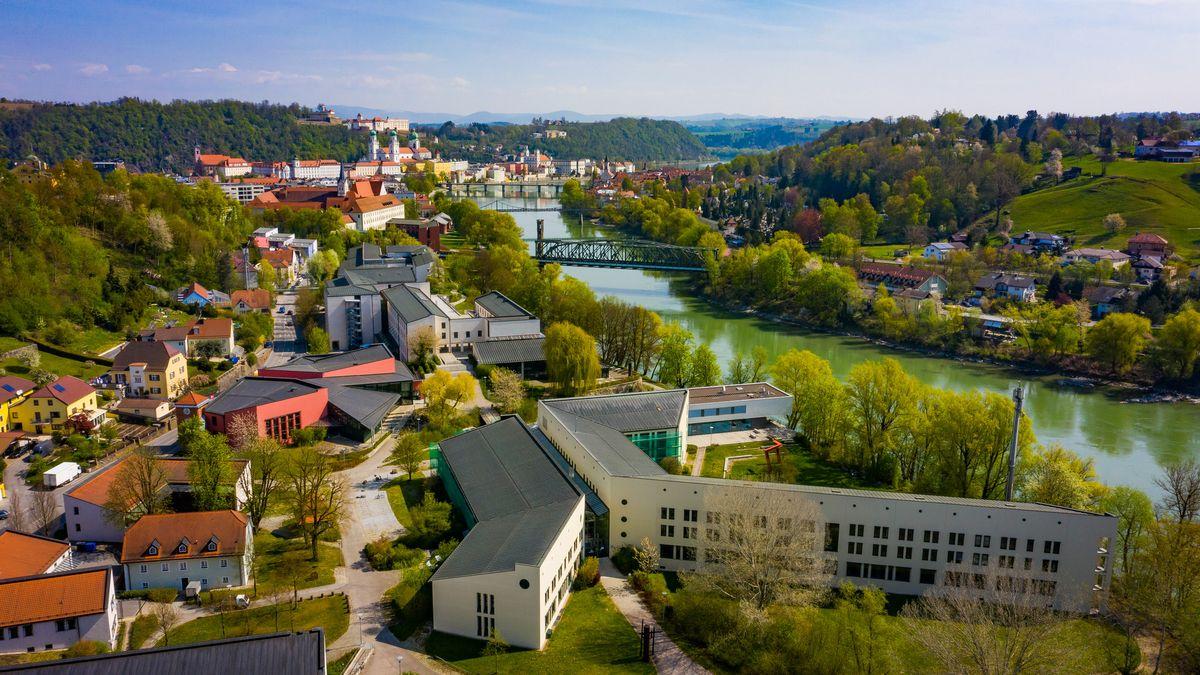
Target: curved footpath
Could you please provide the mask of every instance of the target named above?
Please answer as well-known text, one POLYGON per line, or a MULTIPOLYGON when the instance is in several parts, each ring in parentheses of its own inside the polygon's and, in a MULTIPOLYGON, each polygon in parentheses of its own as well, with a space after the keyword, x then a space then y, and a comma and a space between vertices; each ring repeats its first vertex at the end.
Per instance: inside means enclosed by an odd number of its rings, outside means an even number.
POLYGON ((618 571, 608 557, 600 560, 600 582, 618 609, 639 635, 642 625, 648 625, 657 633, 652 659, 658 673, 670 675, 712 675, 709 671, 697 664, 673 642, 661 628, 654 617, 628 583, 627 578, 618 571))

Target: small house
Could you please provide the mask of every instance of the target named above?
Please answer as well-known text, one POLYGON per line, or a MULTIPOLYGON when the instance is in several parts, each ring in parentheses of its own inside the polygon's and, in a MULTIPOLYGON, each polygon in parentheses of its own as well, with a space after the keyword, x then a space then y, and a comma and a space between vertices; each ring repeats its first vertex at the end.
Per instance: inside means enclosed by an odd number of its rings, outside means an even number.
POLYGON ((1018 274, 1003 272, 993 272, 983 276, 975 283, 974 288, 977 297, 1007 297, 1020 302, 1029 302, 1035 299, 1036 282, 1033 277, 1018 274))

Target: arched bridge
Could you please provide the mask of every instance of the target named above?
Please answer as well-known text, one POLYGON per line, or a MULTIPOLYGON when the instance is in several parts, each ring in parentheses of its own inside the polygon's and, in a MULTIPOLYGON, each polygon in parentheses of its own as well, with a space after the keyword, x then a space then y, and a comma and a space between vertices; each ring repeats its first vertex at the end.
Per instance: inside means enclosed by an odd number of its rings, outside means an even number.
POLYGON ((554 263, 571 266, 697 272, 704 272, 707 268, 707 260, 715 253, 712 249, 671 245, 648 241, 621 239, 539 239, 535 240, 535 257, 539 262, 554 263))

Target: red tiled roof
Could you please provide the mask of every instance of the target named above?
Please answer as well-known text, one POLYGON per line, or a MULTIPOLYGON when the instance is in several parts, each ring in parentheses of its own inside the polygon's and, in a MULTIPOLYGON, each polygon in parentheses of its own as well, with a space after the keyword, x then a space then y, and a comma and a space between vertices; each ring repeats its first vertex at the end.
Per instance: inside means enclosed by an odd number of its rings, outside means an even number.
POLYGON ((1159 235, 1152 233, 1137 233, 1127 241, 1130 243, 1157 244, 1166 244, 1170 242, 1159 235))
POLYGON ((165 369, 169 364, 171 359, 180 353, 176 348, 164 342, 131 341, 114 357, 113 369, 118 370, 124 370, 134 363, 143 363, 154 369, 159 370, 165 369))
POLYGON ((16 397, 19 392, 30 392, 36 389, 36 384, 33 382, 20 377, 8 375, 0 376, 0 403, 4 403, 16 397))
POLYGON ((80 379, 73 376, 62 376, 33 394, 33 398, 53 398, 69 405, 95 392, 95 389, 80 379))
POLYGON ((190 392, 177 398, 175 402, 177 406, 198 406, 208 402, 212 398, 194 392, 190 392))
POLYGON ((5 579, 43 574, 65 553, 70 549, 70 545, 66 542, 45 537, 8 530, 0 533, 0 579, 5 579))
POLYGON ((121 563, 132 562, 240 555, 245 551, 247 518, 244 514, 231 510, 161 514, 144 516, 126 530, 123 542, 121 563), (215 543, 215 550, 208 550, 209 541, 215 543), (186 547, 184 553, 177 550, 181 543, 186 547), (156 551, 153 555, 149 551, 152 545, 156 544, 156 551))
POLYGON ((243 303, 248 307, 254 309, 264 309, 268 308, 272 305, 269 291, 262 289, 252 289, 248 290, 235 290, 231 296, 231 304, 236 305, 243 303))
POLYGON ((0 581, 0 627, 42 622, 105 613, 109 605, 110 571, 106 568, 52 574, 0 581))
MULTIPOLYGON (((66 495, 96 505, 103 506, 108 500, 109 489, 117 477, 119 469, 128 458, 124 458, 101 470, 85 482, 69 490, 66 495)), ((155 458, 168 483, 181 484, 190 484, 187 467, 191 460, 171 458, 155 458)), ((245 466, 247 460, 231 460, 231 473, 235 478, 240 475, 245 466)))
POLYGON ((862 264, 858 270, 859 278, 871 281, 885 279, 890 279, 902 285, 910 285, 915 286, 919 285, 935 275, 932 271, 914 267, 882 264, 862 264))

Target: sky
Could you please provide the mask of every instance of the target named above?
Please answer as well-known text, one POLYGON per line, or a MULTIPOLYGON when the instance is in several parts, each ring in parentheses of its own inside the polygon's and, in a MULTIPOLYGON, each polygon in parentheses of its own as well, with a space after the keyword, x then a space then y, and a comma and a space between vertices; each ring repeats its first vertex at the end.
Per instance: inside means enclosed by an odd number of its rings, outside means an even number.
POLYGON ((575 111, 596 114, 679 116, 716 112, 799 117, 928 116, 940 108, 990 115, 1036 110, 1080 114, 1156 110, 1200 111, 1195 69, 1200 60, 1200 0, 1010 0, 1001 3, 966 0, 518 0, 491 2, 409 0, 334 2, 310 0, 200 1, 0 0, 0 97, 88 102, 130 96, 156 100, 229 98, 315 105, 322 102, 384 109, 454 113, 575 111))

